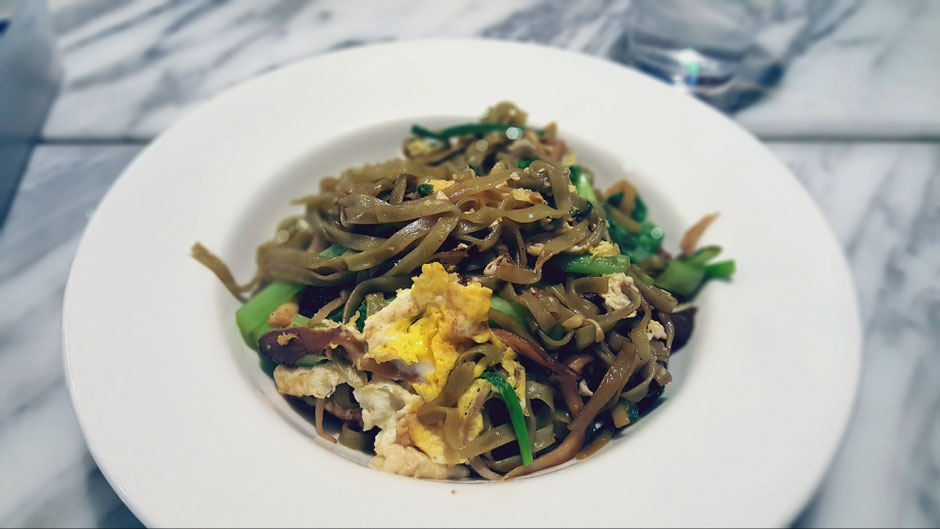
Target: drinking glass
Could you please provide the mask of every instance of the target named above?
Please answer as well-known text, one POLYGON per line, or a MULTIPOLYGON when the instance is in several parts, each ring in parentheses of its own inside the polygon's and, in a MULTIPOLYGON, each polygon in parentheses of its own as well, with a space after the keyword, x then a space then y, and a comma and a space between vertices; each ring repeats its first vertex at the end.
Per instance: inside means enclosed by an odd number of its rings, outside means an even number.
POLYGON ((771 0, 756 1, 738 0, 634 0, 627 17, 627 37, 632 60, 637 67, 667 81, 697 93, 705 93, 722 90, 733 81, 746 57, 753 48, 757 34, 768 22, 775 3, 771 0))

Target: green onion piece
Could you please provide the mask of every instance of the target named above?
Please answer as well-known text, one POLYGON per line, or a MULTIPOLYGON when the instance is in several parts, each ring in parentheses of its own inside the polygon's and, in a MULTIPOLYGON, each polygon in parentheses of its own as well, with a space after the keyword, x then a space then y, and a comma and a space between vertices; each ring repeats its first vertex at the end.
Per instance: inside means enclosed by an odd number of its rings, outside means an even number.
POLYGON ((655 279, 655 285, 674 294, 685 296, 690 296, 696 291, 704 280, 705 270, 704 265, 682 260, 675 260, 667 263, 664 271, 655 279))
MULTIPOLYGON (((636 196, 634 202, 634 206, 631 213, 631 218, 637 222, 642 222, 646 219, 647 213, 647 207, 645 203, 638 194, 636 196)), ((619 207, 624 199, 624 191, 614 193, 606 199, 606 203, 614 207, 619 207)))
POLYGON ((300 367, 309 368, 314 367, 323 363, 327 360, 326 356, 321 354, 310 354, 302 357, 295 363, 295 367, 300 367))
POLYGON ((478 167, 474 165, 470 164, 468 164, 468 167, 477 175, 481 174, 480 173, 478 167))
POLYGON ((697 250, 691 255, 682 259, 688 262, 700 265, 705 265, 706 263, 720 254, 721 250, 721 246, 707 246, 697 250))
POLYGON ((608 231, 612 240, 620 246, 622 253, 626 253, 625 251, 627 247, 631 247, 635 244, 632 240, 632 236, 625 228, 615 221, 613 219, 608 213, 607 217, 608 231))
POLYGON ((624 197, 623 191, 614 193, 607 198, 607 203, 614 207, 619 207, 624 197))
POLYGON ((517 303, 506 300, 496 295, 491 295, 491 308, 495 310, 513 317, 523 328, 528 329, 531 318, 531 314, 527 308, 517 303))
POLYGON ((512 387, 503 377, 496 373, 492 372, 485 372, 479 377, 492 384, 506 405, 509 412, 510 420, 519 445, 521 458, 523 466, 527 466, 533 464, 533 458, 532 447, 529 439, 529 435, 522 409, 520 405, 519 400, 512 387))
POLYGON ((647 274, 638 267, 634 266, 629 270, 628 275, 634 278, 634 280, 642 283, 648 285, 653 285, 654 281, 652 277, 647 274))
POLYGON ((498 131, 505 132, 512 128, 518 128, 520 137, 525 127, 504 123, 468 123, 451 126, 437 131, 433 131, 419 125, 412 125, 411 132, 414 136, 429 137, 444 141, 452 137, 466 136, 471 135, 482 135, 491 132, 498 131))
POLYGON ((321 257, 327 258, 331 258, 338 257, 344 254, 347 250, 347 248, 341 245, 335 243, 318 254, 321 257))
POLYGON ((637 234, 633 236, 635 241, 636 245, 632 252, 627 253, 634 262, 641 262, 651 256, 656 255, 663 239, 663 231, 659 226, 649 221, 643 221, 641 224, 641 231, 637 234), (630 255, 632 253, 637 255, 630 255))
POLYGON ((530 157, 524 157, 526 158, 521 158, 518 163, 518 168, 523 169, 524 169, 530 166, 534 161, 538 160, 538 158, 530 157))
POLYGON ((344 307, 340 306, 328 315, 326 319, 337 322, 343 323, 342 319, 344 311, 344 307))
POLYGON ((615 221, 611 206, 607 205, 604 209, 607 213, 608 229, 611 239, 619 245, 622 254, 627 255, 633 263, 641 263, 650 257, 656 255, 663 239, 663 230, 655 224, 649 221, 643 221, 640 225, 640 230, 635 234, 630 233, 627 228, 615 221))
POLYGON ((236 311, 235 317, 237 325, 243 338, 250 347, 257 348, 259 340, 264 333, 272 329, 267 323, 267 318, 277 307, 290 300, 305 287, 305 285, 279 281, 275 281, 268 285, 236 311))
POLYGON ((631 213, 631 217, 638 222, 642 222, 646 220, 647 212, 647 207, 645 203, 638 194, 636 196, 633 209, 631 213))
POLYGON ((709 265, 705 266, 705 279, 728 279, 734 274, 736 267, 734 259, 717 262, 709 265))
POLYGON ((577 194, 582 198, 591 202, 593 206, 599 209, 603 206, 598 200, 592 183, 586 172, 578 165, 568 166, 570 173, 570 178, 573 185, 575 186, 577 194))
POLYGON ((678 295, 691 296, 699 289, 704 282, 710 279, 728 279, 735 271, 735 261, 728 260, 710 264, 706 264, 722 252, 720 246, 707 246, 696 251, 692 255, 668 262, 664 270, 656 279, 656 286, 678 295))
POLYGON ((585 255, 562 256, 555 259, 551 264, 559 264, 562 270, 572 273, 588 275, 606 275, 621 272, 626 273, 630 265, 630 261, 629 257, 622 255, 603 257, 595 257, 584 254, 585 255))
POLYGON ((416 124, 413 124, 411 128, 411 133, 416 136, 425 137, 438 138, 438 134, 431 130, 416 124))
POLYGON ((356 326, 360 332, 364 331, 365 320, 367 319, 367 305, 364 301, 358 309, 359 316, 356 320, 356 326))
POLYGON ((433 193, 433 186, 429 184, 422 184, 417 186, 417 192, 422 196, 427 196, 433 193))

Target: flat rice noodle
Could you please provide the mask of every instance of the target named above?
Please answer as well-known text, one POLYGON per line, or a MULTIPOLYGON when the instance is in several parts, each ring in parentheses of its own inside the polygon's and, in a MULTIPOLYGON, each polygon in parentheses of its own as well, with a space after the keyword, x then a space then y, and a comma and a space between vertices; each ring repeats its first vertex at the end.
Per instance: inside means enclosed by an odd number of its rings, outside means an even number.
POLYGON ((433 226, 432 221, 425 219, 417 219, 393 234, 383 245, 359 253, 347 252, 337 259, 343 260, 349 270, 356 271, 374 268, 384 261, 398 254, 420 238, 426 235, 433 226))
POLYGON ((510 178, 511 172, 506 170, 500 171, 494 168, 488 176, 469 178, 452 185, 442 191, 448 198, 451 202, 465 195, 476 193, 484 190, 493 188, 504 182, 510 178))
POLYGON ((539 159, 533 162, 529 167, 529 172, 543 178, 547 179, 550 183, 558 214, 565 215, 570 211, 572 206, 571 195, 569 188, 570 183, 569 170, 558 162, 551 162, 539 159))
POLYGON ((444 213, 460 214, 460 210, 448 200, 442 200, 430 196, 422 199, 408 201, 397 205, 392 205, 379 200, 378 203, 365 201, 364 203, 348 206, 343 209, 343 225, 364 224, 378 224, 403 222, 444 213))
POLYGON ((344 308, 343 321, 349 321, 352 317, 354 312, 358 310, 366 294, 377 292, 397 292, 397 290, 409 287, 412 283, 411 277, 383 277, 370 279, 359 282, 349 295, 344 308))
POLYGON ((403 275, 411 272, 429 261, 431 257, 440 247, 449 236, 457 224, 458 220, 457 216, 444 216, 438 220, 434 226, 423 238, 416 248, 407 254, 392 267, 385 275, 390 276, 403 275))

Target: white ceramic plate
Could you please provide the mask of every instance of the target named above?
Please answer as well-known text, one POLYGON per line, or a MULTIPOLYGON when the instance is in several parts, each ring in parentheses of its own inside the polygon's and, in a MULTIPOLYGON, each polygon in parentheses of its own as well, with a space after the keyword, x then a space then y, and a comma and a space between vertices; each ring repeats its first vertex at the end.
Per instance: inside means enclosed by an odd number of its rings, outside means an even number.
POLYGON ((849 269, 821 214, 791 174, 754 138, 712 109, 632 70, 578 54, 527 45, 481 41, 423 41, 365 47, 306 60, 228 90, 171 128, 139 155, 111 189, 89 225, 70 274, 64 309, 65 362, 74 406, 92 454, 115 490, 144 523, 155 526, 568 525, 778 525, 788 523, 813 493, 837 447, 849 415, 859 372, 860 327, 849 269), (272 234, 276 221, 290 212, 289 199, 315 190, 317 179, 350 165, 393 156, 412 121, 438 125, 476 117, 489 105, 504 98, 517 102, 537 124, 553 120, 605 185, 629 173, 649 203, 652 218, 665 227, 668 245, 675 249, 680 232, 706 212, 722 211, 706 240, 722 244, 739 265, 733 283, 712 283, 697 300, 700 312, 691 344, 673 357, 674 381, 663 404, 595 457, 555 472, 505 483, 431 482, 379 473, 360 464, 366 459, 325 446, 276 392, 258 366, 257 355, 241 342, 232 317, 237 305, 209 272, 187 255, 196 239, 222 254, 242 279, 253 273, 253 248, 272 234))

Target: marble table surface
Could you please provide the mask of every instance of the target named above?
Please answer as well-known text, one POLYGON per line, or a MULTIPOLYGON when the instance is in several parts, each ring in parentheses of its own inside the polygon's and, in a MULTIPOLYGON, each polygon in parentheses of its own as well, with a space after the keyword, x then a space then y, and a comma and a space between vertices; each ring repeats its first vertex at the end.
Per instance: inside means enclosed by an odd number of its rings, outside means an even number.
MULTIPOLYGON (((0 230, 0 464, 0 526, 139 526, 100 473, 85 447, 64 386, 60 329, 62 296, 70 264, 85 225, 105 191, 138 152, 173 121, 226 86, 301 58, 339 48, 402 38, 472 36, 536 42, 627 62, 623 20, 630 6, 628 1, 392 1, 363 4, 344 1, 179 1, 51 0, 67 80, 35 149, 6 224, 0 230)), ((813 501, 793 524, 797 526, 940 526, 940 337, 940 101, 940 1, 834 1, 823 14, 815 1, 781 2, 773 22, 761 37, 776 46, 787 67, 776 86, 760 87, 763 97, 731 116, 760 137, 794 172, 827 216, 850 261, 860 297, 865 331, 864 366, 857 408, 846 440, 813 501)))

